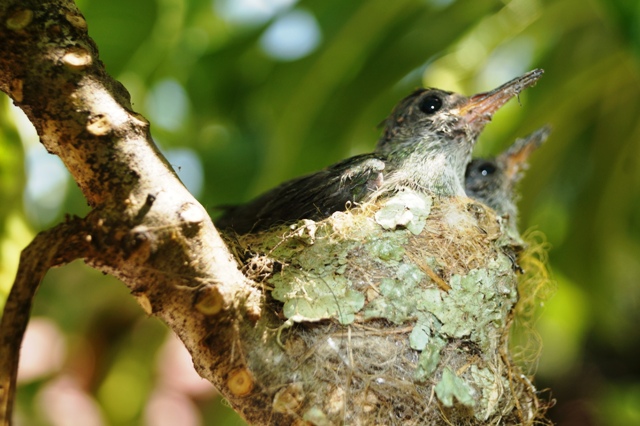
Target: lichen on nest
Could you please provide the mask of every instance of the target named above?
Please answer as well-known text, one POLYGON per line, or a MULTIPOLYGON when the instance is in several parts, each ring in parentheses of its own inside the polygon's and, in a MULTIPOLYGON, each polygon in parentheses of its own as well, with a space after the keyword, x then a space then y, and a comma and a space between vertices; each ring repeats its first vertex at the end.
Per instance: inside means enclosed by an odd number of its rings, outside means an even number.
POLYGON ((490 209, 465 197, 434 197, 406 190, 381 203, 362 205, 345 212, 338 212, 321 222, 303 221, 261 233, 236 236, 237 253, 244 253, 245 273, 264 287, 266 300, 288 320, 272 336, 284 349, 284 355, 248 354, 248 364, 260 382, 277 384, 279 396, 274 395, 274 412, 293 413, 312 424, 424 424, 427 418, 431 423, 482 424, 493 419, 512 419, 514 423, 532 423, 538 408, 534 387, 515 373, 507 352, 508 331, 517 297, 517 276, 512 259, 501 249, 505 242, 513 246, 519 243, 506 238, 504 222, 490 209), (283 403, 283 397, 295 383, 295 409, 283 403), (276 358, 281 365, 292 363, 296 368, 273 368, 276 358))

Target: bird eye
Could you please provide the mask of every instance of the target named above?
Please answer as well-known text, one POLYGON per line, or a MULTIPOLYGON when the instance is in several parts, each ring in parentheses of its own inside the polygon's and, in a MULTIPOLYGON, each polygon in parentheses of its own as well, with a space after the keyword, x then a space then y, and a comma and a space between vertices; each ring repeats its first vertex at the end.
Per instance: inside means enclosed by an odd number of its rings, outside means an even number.
POLYGON ((419 108, 423 113, 428 114, 433 114, 438 111, 443 105, 442 99, 435 95, 431 95, 424 98, 420 101, 419 108))
POLYGON ((496 172, 496 166, 491 163, 483 163, 480 167, 480 172, 482 176, 486 176, 491 175, 496 172))

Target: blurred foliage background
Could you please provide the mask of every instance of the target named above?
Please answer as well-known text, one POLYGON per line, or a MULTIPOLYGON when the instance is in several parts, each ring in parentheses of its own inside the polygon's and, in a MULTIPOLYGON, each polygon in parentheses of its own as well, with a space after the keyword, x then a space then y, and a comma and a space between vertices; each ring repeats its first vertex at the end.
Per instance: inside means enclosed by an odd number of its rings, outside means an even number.
MULTIPOLYGON (((500 111, 481 137, 477 155, 491 155, 543 124, 550 123, 555 131, 533 158, 522 187, 520 229, 534 228, 544 232, 550 245, 549 262, 558 291, 543 307, 537 326, 544 343, 535 385, 557 401, 549 416, 560 425, 640 425, 640 119, 640 3, 635 0, 322 0, 77 0, 109 72, 128 87, 136 110, 150 118, 154 138, 192 192, 213 212, 216 205, 244 201, 288 178, 316 170, 348 156, 372 150, 380 131, 379 124, 398 100, 420 85, 432 86, 471 94, 488 89, 537 66, 547 71, 541 82, 500 111)), ((77 262, 49 273, 37 296, 22 365, 18 415, 22 425, 243 425, 207 383, 193 375, 188 357, 160 322, 146 317, 122 284, 77 262)), ((59 222, 65 214, 84 215, 88 209, 82 195, 57 158, 45 152, 27 121, 3 94, 0 101, 0 301, 5 299, 16 271, 19 252, 37 232, 59 222)))

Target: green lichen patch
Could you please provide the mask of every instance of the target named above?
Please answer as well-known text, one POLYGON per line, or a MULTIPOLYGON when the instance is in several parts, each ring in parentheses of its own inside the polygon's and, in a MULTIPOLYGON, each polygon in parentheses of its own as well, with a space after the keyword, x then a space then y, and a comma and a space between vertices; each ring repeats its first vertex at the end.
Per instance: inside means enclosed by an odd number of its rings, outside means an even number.
POLYGON ((425 281, 426 275, 415 264, 403 262, 405 258, 404 247, 411 232, 423 227, 431 205, 431 198, 403 192, 399 194, 400 201, 394 203, 395 197, 388 202, 395 208, 401 207, 413 217, 396 230, 386 230, 368 216, 348 212, 334 214, 329 220, 317 224, 303 221, 279 239, 264 238, 273 248, 259 247, 275 259, 289 259, 281 272, 268 279, 268 283, 273 287, 272 298, 284 303, 283 315, 298 322, 337 318, 341 324, 350 324, 365 304, 365 292, 361 285, 350 281, 359 275, 360 270, 366 275, 393 276, 388 278, 375 278, 368 281, 376 283, 381 296, 364 313, 364 318, 384 318, 398 324, 414 317, 415 300, 411 297, 420 282, 425 281))
POLYGON ((476 412, 476 417, 480 420, 486 420, 495 413, 497 407, 506 389, 509 389, 509 385, 505 377, 503 377, 487 368, 481 368, 476 365, 472 365, 469 370, 470 381, 476 389, 479 389, 481 394, 478 406, 483 408, 476 412))
POLYGON ((402 238, 404 233, 399 232, 400 239, 396 238, 391 238, 387 235, 380 238, 370 238, 366 246, 370 255, 382 262, 392 262, 396 263, 401 261, 405 252, 402 240, 406 241, 406 238, 402 238))
POLYGON ((411 348, 418 351, 423 351, 432 338, 434 327, 434 321, 437 321, 433 315, 421 312, 417 315, 417 319, 409 336, 409 343, 411 348))
POLYGON ((271 294, 275 299, 284 302, 283 311, 285 317, 293 319, 295 322, 314 321, 331 318, 337 318, 341 324, 348 324, 353 322, 355 313, 359 311, 364 305, 364 295, 351 289, 348 280, 338 274, 328 274, 324 276, 314 275, 297 271, 283 279, 284 275, 277 275, 269 282, 275 287, 271 294), (291 275, 298 275, 297 279, 291 279, 291 275))
POLYGON ((430 378, 436 370, 440 362, 442 349, 446 346, 446 341, 440 338, 430 339, 430 340, 424 347, 420 355, 417 368, 415 372, 414 377, 417 382, 423 382, 430 378))
POLYGON ((425 279, 425 274, 415 265, 408 263, 404 263, 398 266, 395 278, 383 278, 380 283, 379 288, 380 296, 369 303, 363 313, 365 319, 378 318, 384 318, 396 324, 400 324, 412 318, 416 318, 416 306, 420 299, 416 296, 421 295, 422 291, 419 287, 420 283, 425 279))
POLYGON ((412 234, 417 235, 421 233, 426 224, 426 220, 431 210, 432 202, 432 198, 424 194, 420 194, 410 191, 401 191, 395 196, 387 200, 379 210, 375 214, 375 221, 386 230, 393 230, 400 227, 408 229, 412 234))
POLYGON ((318 407, 312 407, 303 415, 303 420, 309 424, 320 426, 332 426, 333 424, 327 417, 325 413, 318 407))
POLYGON ((473 397, 474 391, 467 383, 448 368, 444 368, 442 374, 442 378, 435 387, 435 394, 445 407, 452 407, 454 404, 454 398, 460 403, 471 408, 476 403, 473 397))
POLYGON ((508 274, 510 266, 508 260, 500 262, 491 262, 487 268, 473 270, 465 276, 455 275, 450 279, 451 290, 447 293, 442 293, 440 301, 436 299, 427 300, 418 308, 432 313, 439 320, 442 325, 439 332, 447 337, 468 339, 480 346, 483 350, 487 350, 498 343, 495 337, 500 335, 507 321, 508 316, 516 301, 517 295, 513 276, 508 274))

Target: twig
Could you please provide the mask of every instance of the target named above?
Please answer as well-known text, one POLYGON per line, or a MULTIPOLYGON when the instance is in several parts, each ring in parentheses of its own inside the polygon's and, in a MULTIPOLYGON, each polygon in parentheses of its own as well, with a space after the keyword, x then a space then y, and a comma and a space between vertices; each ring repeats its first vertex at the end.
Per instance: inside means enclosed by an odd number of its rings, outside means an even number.
POLYGON ((11 425, 12 411, 16 390, 16 384, 20 350, 24 335, 29 319, 33 299, 40 283, 49 269, 57 266, 61 266, 74 260, 86 256, 89 241, 88 234, 84 232, 84 221, 78 218, 74 218, 37 235, 31 243, 22 251, 17 275, 5 306, 0 326, 0 425, 5 426, 11 425))

